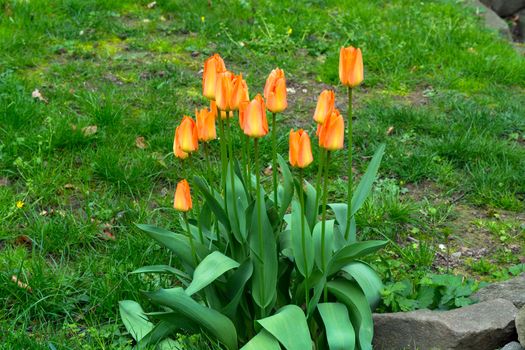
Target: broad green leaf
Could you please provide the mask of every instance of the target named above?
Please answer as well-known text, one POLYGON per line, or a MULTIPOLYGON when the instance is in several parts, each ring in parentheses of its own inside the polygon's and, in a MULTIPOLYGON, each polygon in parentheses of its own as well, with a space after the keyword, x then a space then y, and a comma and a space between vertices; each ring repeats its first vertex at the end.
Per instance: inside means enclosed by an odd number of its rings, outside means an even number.
POLYGON ((337 298, 338 302, 345 304, 348 309, 351 322, 356 333, 356 342, 361 350, 372 350, 373 328, 373 323, 372 314, 367 300, 363 293, 357 284, 347 281, 337 280, 339 281, 331 281, 327 283, 328 291, 337 298))
POLYGON ((307 314, 309 319, 315 310, 324 290, 327 281, 326 279, 326 275, 318 271, 316 271, 309 280, 309 288, 314 290, 313 294, 310 294, 310 299, 307 308, 307 314))
POLYGON ((279 233, 279 246, 283 255, 288 258, 291 259, 293 258, 292 243, 291 238, 291 232, 288 228, 287 230, 284 230, 279 233))
POLYGON ((150 265, 148 266, 144 266, 135 270, 131 272, 131 274, 148 273, 168 273, 176 275, 176 276, 186 280, 189 280, 191 277, 187 274, 182 271, 179 270, 168 265, 150 265))
POLYGON ((342 270, 350 275, 357 283, 361 288, 369 303, 371 309, 374 310, 377 306, 381 298, 381 290, 383 289, 383 285, 381 280, 377 274, 369 265, 359 261, 355 261, 350 263, 342 268, 342 270))
POLYGON ((366 241, 352 243, 344 247, 335 253, 329 263, 328 271, 329 275, 336 273, 344 266, 357 259, 364 256, 375 252, 385 246, 389 241, 375 240, 370 240, 366 241))
POLYGON ((241 348, 241 350, 280 350, 281 348, 276 338, 272 336, 269 332, 264 329, 263 328, 260 332, 241 348))
POLYGON ((305 214, 307 218, 307 221, 309 225, 311 230, 313 230, 318 214, 319 210, 318 205, 316 208, 316 190, 309 182, 305 180, 304 190, 305 196, 305 208, 306 206, 305 214))
POLYGON ((192 281, 185 291, 188 296, 190 296, 207 286, 227 271, 239 266, 239 263, 217 251, 214 251, 203 259, 196 268, 194 272, 192 281))
POLYGON ((157 350, 182 350, 184 349, 182 345, 179 342, 172 339, 164 339, 162 342, 157 345, 157 350))
POLYGON ((149 321, 141 306, 137 302, 130 300, 124 300, 119 302, 119 309, 121 318, 126 329, 136 341, 139 341, 151 331, 154 327, 153 323, 149 321))
POLYGON ((162 289, 158 291, 145 293, 153 303, 157 303, 171 308, 174 312, 178 313, 187 318, 224 344, 230 350, 235 350, 238 348, 237 341, 237 332, 232 322, 229 318, 215 310, 206 307, 195 301, 184 292, 183 288, 174 288, 170 289, 162 289))
POLYGON ((251 277, 253 273, 253 264, 251 260, 246 260, 232 275, 229 279, 227 283, 226 288, 227 299, 230 302, 223 308, 222 312, 229 317, 232 318, 236 311, 240 301, 244 293, 245 286, 251 277))
POLYGON ((381 144, 376 151, 372 159, 369 164, 365 173, 361 178, 359 183, 352 197, 351 208, 351 216, 353 216, 361 207, 370 193, 373 184, 376 179, 378 171, 385 148, 385 144, 381 144))
POLYGON ((245 211, 248 206, 248 201, 245 189, 241 181, 235 173, 234 180, 233 191, 231 183, 232 167, 231 161, 228 165, 226 184, 226 196, 228 204, 228 216, 232 231, 236 240, 240 243, 246 242, 247 235, 246 226, 246 215, 244 215, 245 211), (235 201, 235 207, 233 206, 235 201), (236 207, 236 213, 234 210, 236 207))
POLYGON ((340 232, 344 235, 346 229, 347 211, 347 204, 345 203, 330 203, 329 202, 328 207, 334 212, 335 218, 338 224, 340 232))
POLYGON ((302 216, 300 203, 295 199, 292 203, 292 212, 291 235, 292 250, 294 255, 295 263, 300 273, 304 276, 308 277, 313 269, 315 251, 309 226, 305 218, 303 216, 304 231, 303 235, 301 224, 301 216, 302 216))
POLYGON ((324 262, 321 252, 323 251, 322 236, 322 221, 318 222, 314 228, 313 236, 313 240, 315 248, 315 260, 318 267, 321 271, 325 271, 332 256, 334 247, 334 220, 327 220, 325 223, 324 250, 324 262))
POLYGON ((261 326, 279 340, 280 343, 288 350, 303 350, 312 348, 312 343, 306 318, 301 308, 295 305, 286 305, 277 311, 274 315, 261 319, 257 321, 261 326))
POLYGON ((255 303, 260 307, 264 308, 271 304, 275 297, 276 293, 278 266, 278 260, 276 240, 272 227, 268 218, 264 200, 264 194, 261 189, 260 196, 261 200, 260 203, 256 203, 252 217, 252 223, 249 236, 250 246, 254 267, 252 283, 252 293, 255 303), (261 237, 259 237, 259 223, 261 230, 261 237), (260 216, 261 222, 258 222, 260 216), (256 211, 259 210, 259 215, 256 211))
POLYGON ((210 193, 208 187, 205 182, 201 177, 195 176, 194 179, 194 183, 195 185, 203 195, 205 197, 207 204, 224 227, 228 230, 230 230, 230 223, 227 215, 221 203, 216 199, 214 195, 210 193))
POLYGON ((293 178, 288 166, 286 162, 279 153, 277 156, 283 178, 283 182, 282 191, 280 192, 279 205, 279 218, 282 218, 286 212, 292 200, 294 191, 293 184, 293 178))
MULTIPOLYGON (((142 224, 137 224, 136 226, 145 232, 159 243, 176 254, 176 256, 186 264, 193 267, 195 266, 194 260, 192 255, 188 237, 185 235, 175 233, 152 225, 142 224)), ((201 257, 206 255, 208 253, 208 249, 204 246, 197 242, 194 242, 197 252, 197 256, 201 257)))
MULTIPOLYGON (((166 319, 162 318, 161 321, 156 324, 153 329, 140 340, 135 348, 138 350, 141 349, 147 349, 148 346, 160 344, 163 340, 178 330, 184 329, 185 330, 189 330, 188 325, 189 323, 187 319, 182 317, 179 317, 171 312, 173 319, 166 319)), ((192 330, 194 331, 198 331, 198 328, 192 330)))
POLYGON ((351 350, 355 349, 355 333, 348 314, 348 309, 344 304, 338 303, 319 303, 317 306, 325 327, 327 340, 330 350, 351 350))

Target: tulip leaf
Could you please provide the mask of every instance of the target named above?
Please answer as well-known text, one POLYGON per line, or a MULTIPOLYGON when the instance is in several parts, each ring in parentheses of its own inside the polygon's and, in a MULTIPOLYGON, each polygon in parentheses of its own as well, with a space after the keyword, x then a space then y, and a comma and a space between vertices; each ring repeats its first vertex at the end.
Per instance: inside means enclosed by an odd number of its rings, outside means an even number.
POLYGON ((359 183, 356 189, 353 194, 352 198, 351 215, 353 216, 361 207, 370 193, 373 184, 376 179, 378 171, 385 148, 385 144, 381 144, 376 151, 372 159, 369 164, 365 173, 361 178, 359 183))
POLYGON ((264 195, 261 189, 260 196, 260 202, 255 205, 252 215, 252 223, 249 236, 250 246, 254 267, 252 285, 252 293, 255 303, 262 308, 266 308, 274 299, 276 291, 278 268, 278 258, 276 240, 267 213, 264 200, 264 195), (262 222, 259 223, 259 217, 262 222))
POLYGON ((293 178, 289 168, 285 161, 279 153, 277 156, 283 178, 283 184, 282 188, 280 192, 279 203, 279 218, 282 218, 286 212, 292 200, 294 191, 293 184, 293 178))
POLYGON ((319 212, 319 208, 316 204, 316 190, 309 182, 305 180, 304 188, 305 200, 305 214, 307 218, 307 221, 309 225, 312 231, 317 220, 317 217, 319 212))
POLYGON ((328 282, 327 285, 328 291, 336 297, 338 301, 346 305, 354 329, 356 333, 356 339, 359 349, 366 350, 372 350, 373 328, 373 323, 372 314, 367 300, 361 289, 354 283, 347 281, 337 280, 328 282))
POLYGON ((149 266, 144 266, 135 270, 129 273, 132 273, 130 274, 149 273, 168 273, 178 276, 180 281, 185 280, 190 280, 191 277, 187 274, 180 270, 172 267, 168 265, 151 265, 149 266))
POLYGON ((213 212, 217 218, 226 229, 226 230, 230 230, 230 223, 227 214, 222 206, 212 193, 211 194, 205 182, 201 177, 195 176, 194 179, 194 185, 198 188, 205 198, 208 206, 213 212))
MULTIPOLYGON (((144 224, 135 224, 138 228, 144 231, 152 238, 162 245, 176 254, 179 259, 189 266, 194 267, 195 263, 192 254, 188 238, 186 235, 178 234, 152 225, 144 224)), ((197 256, 205 256, 209 250, 198 242, 194 242, 196 250, 197 256)))
POLYGON ((240 243, 246 242, 247 232, 245 229, 246 225, 246 216, 243 214, 248 206, 248 201, 245 189, 239 177, 234 172, 234 186, 231 185, 232 167, 232 162, 230 162, 228 166, 226 185, 226 196, 228 204, 228 216, 232 231, 236 240, 240 243), (235 200, 235 206, 233 205, 235 200))
POLYGON ((385 246, 389 241, 377 240, 370 240, 368 241, 358 242, 352 243, 344 247, 335 253, 332 257, 329 263, 328 268, 328 274, 331 275, 338 272, 342 267, 361 257, 375 252, 385 246))
POLYGON ((239 266, 239 263, 217 251, 214 251, 203 259, 197 267, 194 272, 192 281, 185 291, 187 295, 190 296, 207 286, 227 271, 239 266))
MULTIPOLYGON (((188 330, 192 328, 188 325, 192 324, 185 318, 170 311, 169 316, 165 317, 158 317, 162 320, 156 324, 155 327, 138 342, 136 348, 139 349, 146 349, 150 345, 154 345, 159 344, 166 338, 176 331, 181 329, 188 330)), ((193 328, 192 331, 194 332, 198 331, 198 328, 193 328)))
POLYGON ((253 264, 251 260, 246 260, 246 261, 239 266, 239 267, 232 275, 229 279, 226 286, 227 300, 231 300, 222 310, 223 313, 232 319, 237 309, 240 301, 244 293, 245 286, 251 277, 253 273, 253 264))
POLYGON ((303 217, 304 229, 304 236, 303 234, 301 224, 301 216, 302 216, 300 203, 295 199, 292 203, 291 240, 295 263, 299 271, 303 276, 308 277, 313 269, 315 252, 311 233, 306 218, 303 217))
POLYGON ((326 279, 326 275, 321 273, 317 270, 312 276, 309 281, 309 288, 314 288, 314 292, 309 301, 307 308, 307 312, 308 318, 314 312, 317 305, 320 299, 325 286, 327 281, 326 279))
POLYGON ((375 271, 369 265, 359 261, 354 261, 340 269, 345 272, 349 275, 355 280, 362 290, 372 310, 376 308, 381 298, 381 291, 383 287, 382 281, 375 271))
POLYGON ((264 329, 263 328, 260 332, 241 348, 241 350, 280 350, 281 348, 277 339, 264 329))
POLYGON ((204 331, 209 333, 225 345, 228 350, 235 350, 238 348, 237 341, 237 333, 235 327, 230 319, 224 315, 213 309, 208 308, 197 302, 187 295, 181 287, 169 289, 161 289, 158 291, 144 293, 150 298, 152 302, 168 307, 181 316, 185 317, 204 331))
POLYGON ((325 271, 331 258, 333 253, 334 243, 334 220, 327 220, 325 223, 324 251, 324 261, 321 253, 323 249, 322 240, 322 221, 318 222, 314 228, 313 236, 313 240, 315 248, 315 260, 317 265, 321 271, 325 271))
POLYGON ((153 323, 149 321, 141 306, 137 302, 130 300, 124 300, 119 302, 119 309, 121 318, 126 329, 136 341, 139 341, 151 331, 154 327, 153 323))
POLYGON ((348 314, 348 309, 344 304, 338 303, 319 303, 317 306, 325 327, 327 342, 330 350, 351 350, 355 349, 355 333, 348 314))
POLYGON ((274 315, 261 319, 257 321, 261 326, 279 340, 280 343, 288 350, 300 350, 311 349, 312 343, 306 318, 301 308, 295 305, 286 305, 277 311, 274 315))

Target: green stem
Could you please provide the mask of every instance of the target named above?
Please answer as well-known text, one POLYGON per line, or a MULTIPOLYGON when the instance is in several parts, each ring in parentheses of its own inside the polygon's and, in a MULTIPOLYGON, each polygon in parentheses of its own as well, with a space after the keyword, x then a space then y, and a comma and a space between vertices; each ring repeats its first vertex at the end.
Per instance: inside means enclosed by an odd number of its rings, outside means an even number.
POLYGON ((277 159, 276 161, 277 156, 276 123, 276 113, 272 113, 272 168, 273 186, 274 196, 273 194, 274 200, 274 204, 276 211, 278 211, 278 207, 277 180, 277 159))
POLYGON ((229 158, 230 174, 231 172, 230 181, 231 189, 233 197, 232 196, 234 217, 235 221, 235 225, 239 225, 239 221, 238 217, 237 208, 236 191, 234 186, 235 182, 234 163, 233 165, 234 160, 233 147, 232 142, 233 144, 233 134, 230 127, 230 120, 228 117, 226 120, 226 132, 228 135, 229 151, 230 153, 229 158))
POLYGON ((204 151, 204 155, 206 166, 206 178, 208 182, 208 185, 212 194, 213 194, 214 190, 212 185, 213 175, 213 168, 210 161, 209 152, 209 146, 208 142, 204 142, 203 145, 204 151))
POLYGON ((247 176, 248 188, 248 192, 251 197, 252 193, 251 170, 251 156, 250 139, 247 135, 243 135, 246 141, 246 147, 247 165, 247 169, 248 178, 247 176))
POLYGON ((352 214, 352 209, 353 185, 352 162, 352 116, 353 112, 352 107, 352 97, 353 89, 350 87, 348 87, 348 146, 347 144, 348 151, 348 179, 347 202, 347 219, 345 233, 345 239, 348 240, 349 235, 350 231, 350 227, 352 214))
MULTIPOLYGON (((259 156, 258 138, 255 138, 254 141, 255 163, 256 185, 256 195, 257 221, 258 236, 259 248, 258 254, 260 259, 264 261, 263 256, 263 244, 262 223, 261 210, 262 212, 261 203, 261 198, 260 194, 261 190, 260 179, 259 156)), ((264 272, 263 263, 259 263, 260 265, 260 273, 262 277, 260 285, 260 295, 263 300, 265 299, 264 292, 265 291, 264 284, 264 272)), ((265 312, 264 307, 261 311, 263 317, 265 316, 265 312)))
POLYGON ((224 206, 226 213, 228 210, 227 206, 226 187, 226 179, 227 165, 226 161, 227 161, 226 139, 224 129, 224 122, 220 116, 220 110, 218 110, 219 122, 220 143, 221 161, 221 183, 224 193, 224 206))
POLYGON ((317 220, 319 205, 320 194, 322 177, 323 172, 323 168, 325 155, 326 153, 324 148, 320 148, 320 157, 319 161, 317 178, 316 183, 316 188, 315 209, 315 219, 317 220))
POLYGON ((193 237, 190 228, 188 219, 187 212, 183 212, 184 220, 186 225, 186 229, 188 233, 190 246, 193 258, 196 266, 198 265, 198 259, 196 253, 196 251, 194 246, 193 237))
MULTIPOLYGON (((326 215, 327 196, 328 190, 327 186, 328 182, 328 171, 330 155, 330 151, 327 149, 326 154, 325 165, 323 189, 322 212, 322 220, 321 243, 321 251, 322 269, 326 274, 325 257, 325 237, 326 215)), ((327 290, 327 286, 325 284, 324 293, 324 301, 327 302, 328 300, 327 290)))
MULTIPOLYGON (((198 198, 195 198, 194 205, 195 209, 194 212, 194 216, 196 220, 199 234, 199 237, 201 244, 204 244, 204 239, 200 221, 197 216, 200 215, 200 210, 199 205, 198 198)), ((193 165, 192 156, 190 153, 187 159, 188 159, 188 169, 191 175, 192 173, 193 175, 193 165)))
POLYGON ((307 308, 309 303, 308 271, 308 265, 306 248, 305 227, 305 218, 304 195, 303 182, 304 184, 303 175, 303 170, 301 167, 299 170, 300 188, 299 199, 300 197, 301 215, 301 240, 304 260, 305 272, 305 304, 307 308))

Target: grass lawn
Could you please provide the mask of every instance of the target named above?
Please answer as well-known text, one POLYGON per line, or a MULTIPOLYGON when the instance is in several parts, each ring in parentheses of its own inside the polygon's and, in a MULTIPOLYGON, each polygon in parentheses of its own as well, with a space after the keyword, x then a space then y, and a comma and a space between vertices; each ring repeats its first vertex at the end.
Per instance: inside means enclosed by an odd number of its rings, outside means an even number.
MULTIPOLYGON (((354 126, 355 172, 361 175, 378 144, 387 143, 378 185, 356 219, 361 237, 387 237, 393 241, 374 262, 387 282, 421 277, 430 272, 457 272, 481 281, 508 278, 509 268, 525 261, 525 59, 496 33, 484 28, 474 9, 462 6, 462 1, 442 0, 411 2, 402 0, 386 1, 285 0, 277 1, 222 0, 198 1, 159 0, 149 9, 148 1, 62 0, 0 0, 0 349, 124 349, 129 338, 118 316, 118 301, 124 299, 144 300, 139 291, 170 284, 167 280, 127 274, 140 266, 169 263, 170 255, 134 227, 133 223, 151 223, 177 231, 179 217, 171 208, 175 183, 187 169, 180 169, 171 152, 174 129, 184 114, 190 115, 208 102, 201 96, 201 71, 205 58, 218 51, 232 71, 244 73, 252 96, 262 91, 267 74, 277 66, 285 70, 289 89, 289 109, 279 116, 280 154, 288 153, 288 130, 299 125, 314 132, 312 117, 318 95, 323 88, 335 85, 337 105, 346 112, 346 95, 338 80, 339 46, 352 44, 362 47, 365 64, 365 83, 357 90, 354 126), (31 96, 37 88, 41 98, 31 96)), ((345 198, 347 157, 342 150, 332 163, 331 197, 345 198)), ((268 165, 270 141, 262 140, 264 162, 268 165)), ((308 176, 313 179, 316 167, 311 167, 308 176)))

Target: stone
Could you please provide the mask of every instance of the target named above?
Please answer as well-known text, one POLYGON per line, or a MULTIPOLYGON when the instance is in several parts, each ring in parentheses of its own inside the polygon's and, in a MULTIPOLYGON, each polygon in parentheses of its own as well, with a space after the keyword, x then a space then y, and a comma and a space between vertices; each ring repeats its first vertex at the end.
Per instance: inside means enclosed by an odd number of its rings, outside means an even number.
POLYGON ((506 281, 491 284, 481 289, 474 294, 473 294, 471 298, 478 301, 485 301, 500 298, 511 301, 517 308, 522 308, 525 304, 525 273, 506 281))
POLYGON ((435 350, 495 350, 515 339, 514 319, 518 311, 511 301, 503 299, 496 299, 471 305, 458 309, 446 311, 419 310, 415 311, 373 315, 374 323, 374 349, 379 350, 405 349, 410 350, 416 349, 435 350))
POLYGON ((525 307, 522 307, 520 311, 518 313, 515 320, 515 324, 518 336, 518 339, 522 346, 525 347, 525 307))
POLYGON ((497 31, 500 35, 511 41, 512 37, 508 24, 496 13, 491 9, 489 4, 484 4, 481 2, 486 2, 488 1, 471 0, 467 0, 465 3, 477 9, 484 20, 485 26, 492 29, 497 31))
POLYGON ((485 5, 490 8, 501 17, 509 17, 515 14, 521 10, 525 8, 525 0, 481 0, 485 5))
POLYGON ((525 350, 519 343, 515 341, 514 341, 510 343, 509 343, 499 350, 525 350))

